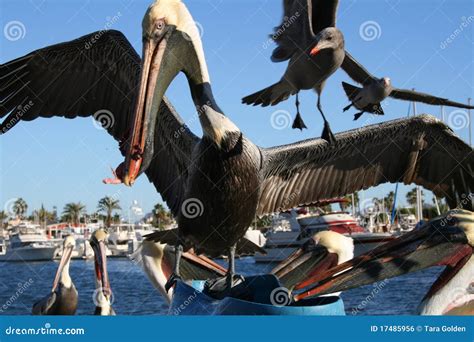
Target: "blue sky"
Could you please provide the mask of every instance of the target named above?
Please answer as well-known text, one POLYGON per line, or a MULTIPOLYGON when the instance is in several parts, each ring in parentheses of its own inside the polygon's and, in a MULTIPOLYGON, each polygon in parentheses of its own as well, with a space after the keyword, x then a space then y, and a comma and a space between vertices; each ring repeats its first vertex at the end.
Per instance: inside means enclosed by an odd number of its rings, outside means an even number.
MULTIPOLYGON (((473 2, 466 0, 421 0, 417 1, 343 0, 340 5, 337 25, 345 34, 346 49, 377 76, 390 76, 395 86, 413 88, 463 102, 473 95, 473 2)), ((48 209, 56 205, 60 212, 66 202, 80 201, 86 204, 89 211, 95 210, 98 200, 105 195, 117 196, 125 209, 136 199, 146 212, 162 199, 145 177, 141 177, 132 188, 102 184, 101 179, 110 176, 110 167, 116 167, 122 160, 115 141, 88 119, 67 120, 55 118, 21 123, 0 138, 0 205, 5 206, 14 198, 23 196, 32 210, 43 203, 48 209)), ((274 129, 271 118, 276 110, 288 111, 292 118, 295 110, 293 98, 273 108, 248 107, 240 103, 241 97, 277 81, 286 67, 285 63, 274 64, 269 59, 273 47, 267 36, 282 18, 281 0, 256 1, 203 0, 185 1, 200 29, 215 95, 220 106, 248 137, 260 146, 274 146, 320 135, 322 124, 316 109, 316 95, 309 90, 300 97, 302 114, 309 129, 301 132, 288 128, 274 129)), ((0 62, 4 63, 38 48, 73 39, 103 28, 108 23, 125 34, 137 51, 141 52, 141 19, 150 1, 97 1, 3 0, 0 6, 0 62), (20 35, 8 31, 13 22, 19 22, 20 35)), ((341 113, 347 102, 340 83, 350 78, 340 69, 328 81, 323 93, 322 103, 332 127, 336 132, 406 116, 409 103, 389 100, 384 102, 385 116, 352 121, 352 111, 341 113)), ((194 110, 186 81, 181 74, 166 93, 180 114, 195 132, 200 133, 199 123, 193 120, 194 110)), ((445 107, 446 120, 455 125, 455 132, 467 141, 468 129, 464 122, 468 114, 445 107)), ((385 185, 363 192, 362 198, 379 197, 394 189, 394 185, 385 185)), ((440 116, 440 108, 419 104, 416 111, 440 116)), ((401 187, 401 202, 410 187, 401 187)))

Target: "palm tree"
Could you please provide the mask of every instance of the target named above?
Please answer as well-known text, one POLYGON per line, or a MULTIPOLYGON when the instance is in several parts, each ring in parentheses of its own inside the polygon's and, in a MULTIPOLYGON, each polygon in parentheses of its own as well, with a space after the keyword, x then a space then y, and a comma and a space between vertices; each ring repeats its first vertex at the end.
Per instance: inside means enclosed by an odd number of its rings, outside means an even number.
POLYGON ((390 191, 384 199, 385 205, 386 207, 391 213, 392 209, 394 202, 395 198, 395 194, 394 191, 390 191))
MULTIPOLYGON (((408 203, 409 204, 414 207, 416 205, 417 201, 417 190, 416 188, 412 188, 406 195, 406 199, 408 203)), ((424 196, 423 191, 421 191, 421 199, 424 196)))
POLYGON ((105 223, 107 227, 110 227, 113 215, 113 211, 116 210, 120 210, 121 208, 119 204, 119 200, 117 200, 111 197, 107 196, 99 200, 98 205, 98 211, 101 212, 105 213, 106 218, 105 223))
POLYGON ((85 205, 79 202, 75 203, 67 203, 64 208, 63 211, 63 218, 69 223, 75 224, 75 225, 79 224, 80 218, 80 217, 85 211, 85 205))
POLYGON ((4 221, 8 218, 8 214, 6 212, 2 210, 1 212, 0 210, 0 227, 1 229, 4 225, 4 221))
POLYGON ((170 214, 166 209, 161 203, 157 203, 154 207, 153 211, 155 224, 158 228, 163 228, 165 224, 169 223, 170 219, 170 214))
POLYGON ((43 204, 41 204, 41 208, 35 212, 38 218, 38 220, 42 228, 44 228, 51 217, 51 213, 49 212, 45 209, 43 204))
POLYGON ((26 201, 21 198, 17 198, 13 204, 13 209, 12 207, 13 212, 17 217, 18 218, 23 218, 27 211, 28 206, 26 202, 26 201))

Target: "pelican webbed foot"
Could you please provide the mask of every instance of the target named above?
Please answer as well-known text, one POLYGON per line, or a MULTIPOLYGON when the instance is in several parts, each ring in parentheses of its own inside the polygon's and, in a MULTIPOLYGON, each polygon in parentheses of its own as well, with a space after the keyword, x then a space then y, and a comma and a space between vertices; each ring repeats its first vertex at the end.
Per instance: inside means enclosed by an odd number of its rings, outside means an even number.
POLYGON ((168 279, 165 285, 165 289, 167 293, 168 293, 171 288, 176 285, 177 281, 182 279, 180 275, 173 272, 168 279))

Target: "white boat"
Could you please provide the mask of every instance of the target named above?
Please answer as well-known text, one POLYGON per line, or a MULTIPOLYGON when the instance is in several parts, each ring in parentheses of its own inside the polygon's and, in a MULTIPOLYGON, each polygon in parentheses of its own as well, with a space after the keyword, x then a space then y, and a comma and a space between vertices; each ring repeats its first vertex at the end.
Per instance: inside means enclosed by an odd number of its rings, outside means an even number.
POLYGON ((119 257, 125 257, 133 252, 134 246, 137 245, 137 236, 134 224, 123 224, 119 224, 111 225, 108 229, 109 234, 108 241, 108 248, 110 251, 112 256, 119 257))
POLYGON ((53 260, 54 257, 58 248, 52 241, 48 240, 46 234, 42 231, 38 225, 34 225, 27 223, 21 223, 12 229, 8 245, 4 243, 0 251, 0 261, 44 261, 53 260))
POLYGON ((254 257, 256 262, 280 262, 285 259, 305 242, 310 237, 319 231, 330 230, 340 233, 353 238, 354 242, 354 255, 357 256, 395 238, 390 233, 370 233, 360 226, 353 216, 344 212, 334 212, 326 213, 321 210, 314 214, 307 214, 297 215, 296 211, 292 210, 290 214, 282 214, 288 222, 288 228, 283 230, 280 224, 277 229, 268 233, 265 248, 267 255, 262 255, 258 254, 254 257))

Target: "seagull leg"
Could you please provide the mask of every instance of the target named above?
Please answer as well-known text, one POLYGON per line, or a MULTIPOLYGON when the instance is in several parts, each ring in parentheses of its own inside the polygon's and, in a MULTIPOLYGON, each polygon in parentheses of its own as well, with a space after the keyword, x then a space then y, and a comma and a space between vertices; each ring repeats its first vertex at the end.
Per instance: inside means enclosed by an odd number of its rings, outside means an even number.
POLYGON ((357 113, 354 115, 354 121, 355 121, 359 119, 361 115, 365 113, 366 112, 362 111, 357 113))
POLYGON ((346 110, 350 109, 353 105, 352 101, 349 105, 343 108, 343 112, 348 111, 346 110))
POLYGON ((175 263, 173 272, 170 276, 165 285, 165 288, 166 292, 169 292, 169 289, 175 285, 178 280, 181 280, 180 271, 180 263, 183 251, 183 246, 182 244, 178 244, 175 248, 175 263))
POLYGON ((324 121, 324 126, 321 138, 327 141, 332 144, 336 141, 335 137, 330 128, 329 123, 326 118, 322 110, 320 100, 320 95, 318 92, 318 96, 317 107, 324 121))
POLYGON ((297 111, 296 116, 292 125, 292 128, 295 129, 299 129, 301 130, 307 127, 304 122, 300 114, 299 107, 300 101, 299 103, 298 93, 296 93, 296 99, 295 103, 297 111))

